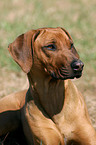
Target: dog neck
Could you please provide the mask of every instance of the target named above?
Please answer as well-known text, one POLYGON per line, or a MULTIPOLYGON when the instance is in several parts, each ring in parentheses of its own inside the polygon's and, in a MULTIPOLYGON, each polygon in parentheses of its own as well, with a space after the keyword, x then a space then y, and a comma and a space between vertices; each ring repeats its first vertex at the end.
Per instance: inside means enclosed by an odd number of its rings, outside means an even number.
POLYGON ((64 100, 64 95, 65 97, 64 92, 65 94, 64 87, 64 81, 60 80, 56 80, 49 76, 49 77, 39 72, 32 72, 32 71, 28 74, 28 78, 30 83, 30 95, 26 97, 30 98, 27 100, 31 100, 33 99, 37 104, 41 104, 42 107, 50 117, 52 117, 57 114, 61 112, 63 106, 64 100))

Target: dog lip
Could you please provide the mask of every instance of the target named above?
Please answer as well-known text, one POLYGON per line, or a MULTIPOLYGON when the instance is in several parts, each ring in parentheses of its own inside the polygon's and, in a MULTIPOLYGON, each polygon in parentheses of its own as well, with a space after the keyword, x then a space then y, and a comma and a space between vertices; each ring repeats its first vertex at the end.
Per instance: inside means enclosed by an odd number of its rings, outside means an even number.
POLYGON ((82 76, 82 72, 79 72, 81 73, 75 74, 72 76, 75 78, 80 78, 82 76))
POLYGON ((64 80, 69 79, 80 78, 82 75, 82 71, 81 71, 77 73, 71 72, 70 74, 69 69, 68 71, 65 67, 61 67, 61 68, 56 71, 57 70, 53 71, 52 70, 48 71, 46 68, 45 71, 46 72, 48 73, 49 71, 49 75, 50 74, 52 78, 57 80, 58 79, 64 80))
POLYGON ((80 78, 82 75, 82 73, 81 73, 77 75, 76 74, 76 78, 80 78))
MULTIPOLYGON (((64 80, 72 78, 71 77, 71 76, 69 72, 69 70, 64 67, 62 67, 57 71, 58 73, 58 79, 64 80)), ((74 76, 73 77, 74 79, 74 76)))
POLYGON ((80 71, 77 73, 68 73, 69 71, 63 67, 61 68, 63 69, 59 69, 58 74, 60 77, 60 79, 64 80, 69 79, 80 78, 82 75, 82 71, 80 71))
POLYGON ((60 78, 64 78, 65 74, 64 72, 64 68, 63 67, 58 70, 58 74, 60 78))

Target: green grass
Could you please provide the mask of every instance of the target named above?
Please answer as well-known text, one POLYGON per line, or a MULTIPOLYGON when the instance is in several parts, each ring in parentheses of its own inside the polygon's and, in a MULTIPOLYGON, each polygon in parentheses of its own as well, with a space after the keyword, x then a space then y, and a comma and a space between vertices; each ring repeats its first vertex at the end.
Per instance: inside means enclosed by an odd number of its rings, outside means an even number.
POLYGON ((96 35, 96 13, 95 0, 90 1, 90 0, 86 1, 80 0, 82 1, 72 0, 59 0, 61 1, 55 0, 51 1, 51 0, 47 1, 43 0, 32 0, 34 1, 28 0, 20 0, 22 1, 10 0, 10 1, 9 5, 6 0, 2 0, 4 1, 0 1, 0 13, 3 15, 0 15, 0 68, 5 67, 8 69, 18 71, 19 68, 12 59, 7 49, 8 44, 14 40, 17 36, 31 29, 34 29, 42 27, 56 27, 60 26, 66 28, 72 36, 73 39, 76 47, 79 52, 81 59, 84 61, 85 65, 85 71, 90 72, 90 68, 88 68, 89 63, 90 64, 94 74, 96 71, 96 51, 95 47, 96 35))

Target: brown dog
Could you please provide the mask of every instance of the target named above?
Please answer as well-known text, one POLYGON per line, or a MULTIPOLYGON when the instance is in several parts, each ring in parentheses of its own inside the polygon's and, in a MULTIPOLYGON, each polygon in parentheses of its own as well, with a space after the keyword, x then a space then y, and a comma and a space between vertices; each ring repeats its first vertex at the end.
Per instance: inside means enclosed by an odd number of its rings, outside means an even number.
POLYGON ((96 133, 92 126, 83 97, 78 91, 76 87, 71 81, 74 77, 78 78, 82 75, 83 63, 79 59, 78 53, 74 47, 72 39, 68 32, 62 28, 43 28, 41 29, 33 30, 19 36, 14 42, 9 45, 9 50, 13 58, 21 67, 28 77, 30 86, 28 91, 19 92, 19 93, 11 95, 1 99, 0 104, 0 135, 4 134, 10 131, 15 130, 19 126, 21 120, 22 122, 23 130, 29 145, 37 145, 43 144, 44 145, 96 145, 96 133), (7 112, 7 119, 5 120, 7 112))

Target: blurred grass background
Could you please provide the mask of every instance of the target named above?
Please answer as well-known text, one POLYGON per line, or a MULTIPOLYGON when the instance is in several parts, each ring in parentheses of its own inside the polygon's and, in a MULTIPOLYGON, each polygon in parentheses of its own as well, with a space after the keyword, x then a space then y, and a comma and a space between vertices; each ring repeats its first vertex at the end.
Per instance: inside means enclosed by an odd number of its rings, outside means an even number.
POLYGON ((31 29, 34 29, 42 27, 56 27, 60 26, 63 27, 68 30, 70 34, 71 34, 75 44, 75 46, 79 52, 81 59, 84 61, 85 65, 85 71, 87 71, 86 75, 89 75, 87 74, 92 72, 91 71, 95 73, 96 71, 96 50, 95 46, 96 40, 96 1, 94 0, 64 0, 59 0, 61 1, 55 0, 47 0, 49 1, 41 0, 13 0, 7 1, 9 0, 2 0, 4 1, 0 1, 0 49, 0 68, 5 67, 9 69, 13 69, 18 70, 18 68, 14 63, 9 54, 7 49, 7 45, 13 41, 17 36, 31 29))
POLYGON ((7 1, 9 0, 2 0, 4 1, 0 1, 0 49, 0 67, 6 67, 9 69, 17 69, 17 66, 15 66, 7 50, 7 45, 11 42, 19 35, 31 29, 34 29, 42 27, 56 27, 60 26, 63 27, 69 31, 72 36, 73 40, 74 40, 75 46, 79 52, 80 55, 85 64, 85 70, 88 70, 88 74, 91 71, 95 72, 96 70, 96 50, 95 46, 96 40, 96 1, 94 0, 64 0, 59 0, 61 1, 55 0, 47 0, 49 1, 41 0, 13 0, 7 1))
MULTIPOLYGON (((24 84, 25 76, 22 75, 21 70, 18 65, 14 62, 9 53, 7 49, 8 44, 12 42, 19 35, 31 29, 35 29, 43 27, 64 27, 71 35, 74 41, 75 46, 78 51, 80 55, 81 60, 83 61, 85 65, 83 73, 83 75, 79 80, 75 82, 77 85, 79 89, 83 94, 85 97, 90 112, 90 108, 92 108, 92 104, 94 107, 94 101, 96 104, 96 0, 47 0, 49 1, 43 0, 9 0, 11 1, 5 0, 1 0, 0 3, 0 81, 1 85, 0 86, 1 96, 6 95, 7 93, 21 89, 20 85, 24 84), (2 93, 2 90, 6 91, 2 93), (12 75, 15 74, 17 75, 12 75), (20 81, 21 78, 21 83, 20 81), (13 88, 11 87, 14 86, 13 88)), ((95 116, 96 112, 94 112, 93 116, 95 116)))

